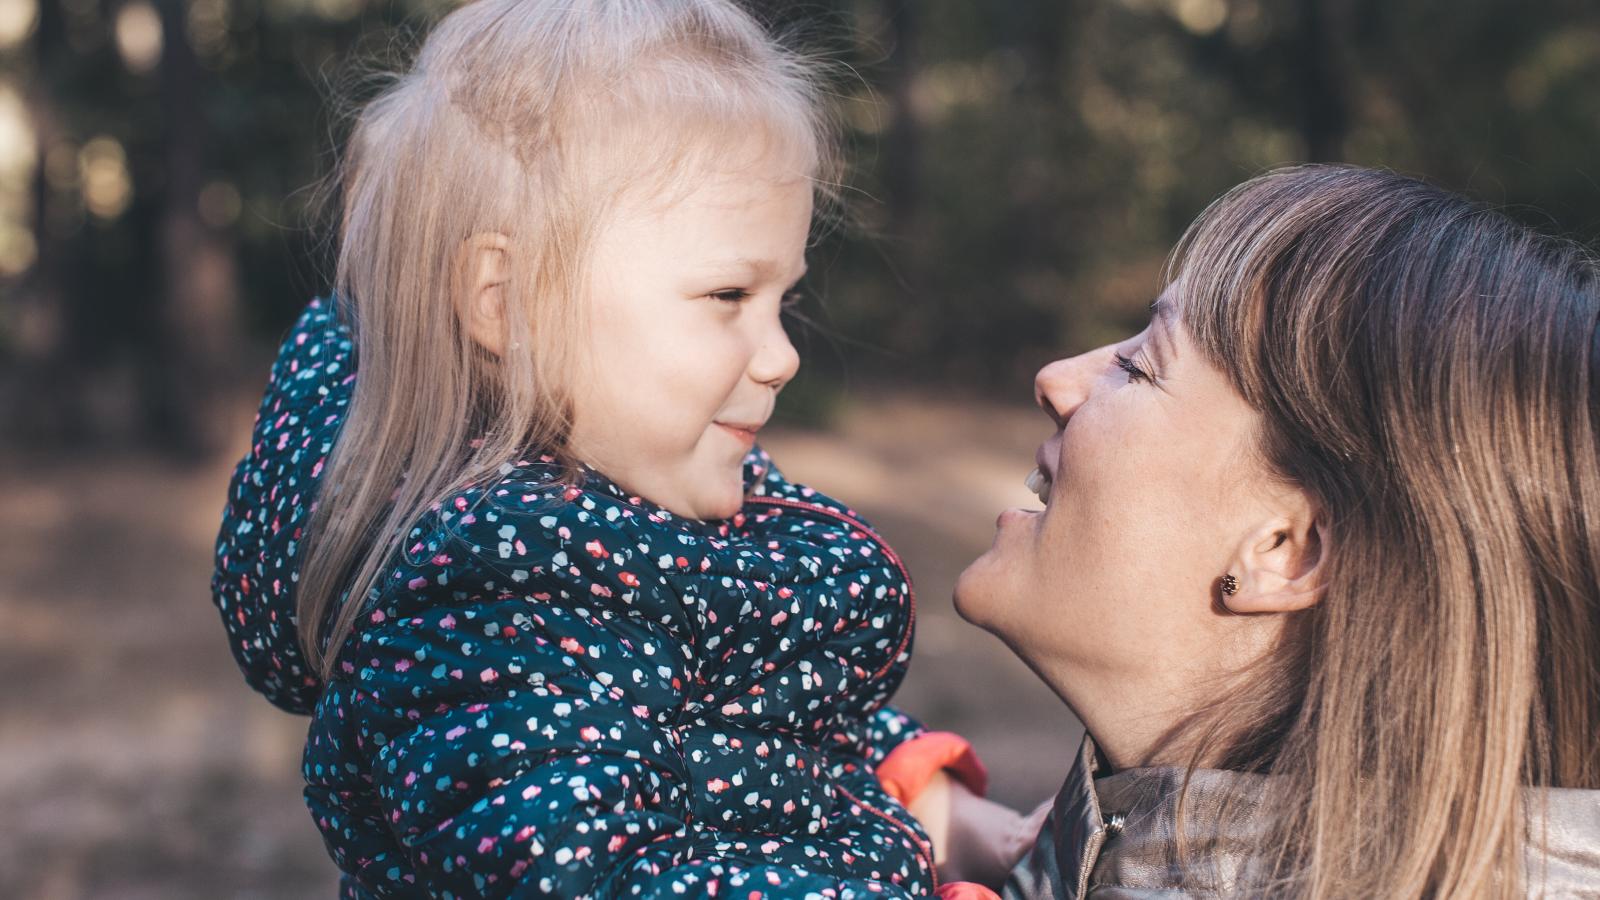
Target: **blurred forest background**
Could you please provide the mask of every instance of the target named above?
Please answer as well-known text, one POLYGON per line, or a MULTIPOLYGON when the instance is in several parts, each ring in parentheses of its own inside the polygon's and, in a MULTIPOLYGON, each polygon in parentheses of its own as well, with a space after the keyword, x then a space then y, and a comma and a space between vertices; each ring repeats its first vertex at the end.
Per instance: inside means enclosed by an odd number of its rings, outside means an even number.
MULTIPOLYGON (((1027 499, 1018 484, 1045 423, 1025 409, 1032 372, 1044 361, 1138 327, 1168 246, 1211 197, 1264 168, 1302 160, 1342 160, 1409 171, 1492 202, 1542 227, 1591 242, 1600 228, 1600 2, 1564 0, 752 0, 761 17, 846 64, 835 84, 854 164, 847 225, 813 254, 805 374, 784 399, 789 425, 768 443, 792 473, 843 496, 871 515, 908 558, 927 606, 905 704, 937 725, 967 730, 996 769, 997 795, 1020 806, 1042 800, 1063 773, 1073 723, 997 643, 956 621, 946 598, 956 571, 986 546, 995 510, 1027 499)), ((330 896, 333 874, 296 794, 302 725, 251 696, 234 673, 204 585, 229 465, 242 451, 274 342, 310 296, 325 290, 329 262, 312 203, 342 130, 333 109, 357 99, 366 62, 394 59, 453 4, 427 0, 0 0, 0 531, 0 896, 330 896)))
MULTIPOLYGON (((1414 172, 1497 203, 1550 213, 1566 232, 1588 238, 1600 223, 1600 3, 1577 0, 758 0, 761 15, 849 65, 856 76, 837 82, 856 164, 849 210, 860 223, 819 252, 811 293, 823 298, 835 347, 811 356, 818 379, 837 380, 833 356, 848 356, 853 376, 1014 392, 1049 354, 1098 342, 1143 315, 1161 258, 1184 225, 1218 192, 1269 166, 1300 160, 1345 160, 1414 172)), ((329 110, 353 98, 362 64, 405 47, 451 4, 434 0, 0 0, 0 282, 6 301, 0 320, 0 427, 8 442, 78 445, 138 438, 181 452, 214 449, 221 439, 211 404, 226 401, 245 349, 275 338, 311 294, 325 289, 326 258, 308 211, 340 130, 329 110)))

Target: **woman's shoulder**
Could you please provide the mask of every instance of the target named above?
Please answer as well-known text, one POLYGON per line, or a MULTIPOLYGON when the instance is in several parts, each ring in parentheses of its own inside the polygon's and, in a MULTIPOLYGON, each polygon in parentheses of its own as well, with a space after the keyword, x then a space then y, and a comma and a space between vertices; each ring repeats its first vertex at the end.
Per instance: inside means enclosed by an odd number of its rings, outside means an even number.
MULTIPOLYGON (((1263 800, 1283 787, 1277 776, 1235 771, 1160 766, 1105 772, 1092 737, 1084 736, 1038 840, 1010 874, 1004 893, 1006 900, 1075 895, 1081 884, 1093 895, 1101 887, 1132 896, 1212 895, 1272 877, 1254 856, 1270 823, 1261 816, 1263 800), (1181 844, 1190 847, 1188 863, 1181 868, 1168 864, 1181 844)), ((1546 788, 1528 790, 1526 805, 1532 819, 1525 857, 1529 896, 1586 896, 1583 890, 1600 883, 1600 790, 1546 788)))

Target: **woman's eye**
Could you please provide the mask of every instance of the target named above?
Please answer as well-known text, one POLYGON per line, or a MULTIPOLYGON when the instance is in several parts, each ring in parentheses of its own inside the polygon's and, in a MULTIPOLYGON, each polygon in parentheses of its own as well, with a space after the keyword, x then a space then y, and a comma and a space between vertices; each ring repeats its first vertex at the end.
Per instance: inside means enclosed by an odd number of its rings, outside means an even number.
POLYGON ((1127 374, 1130 382, 1153 382, 1152 378, 1148 372, 1141 368, 1130 358, 1120 353, 1115 353, 1114 358, 1117 366, 1127 374))
POLYGON ((803 301, 805 296, 803 292, 797 289, 793 289, 786 292, 783 296, 781 302, 781 307, 785 309, 791 309, 800 305, 803 301))
POLYGON ((728 289, 713 292, 708 295, 712 298, 725 303, 736 304, 743 301, 751 296, 749 292, 742 289, 728 289))

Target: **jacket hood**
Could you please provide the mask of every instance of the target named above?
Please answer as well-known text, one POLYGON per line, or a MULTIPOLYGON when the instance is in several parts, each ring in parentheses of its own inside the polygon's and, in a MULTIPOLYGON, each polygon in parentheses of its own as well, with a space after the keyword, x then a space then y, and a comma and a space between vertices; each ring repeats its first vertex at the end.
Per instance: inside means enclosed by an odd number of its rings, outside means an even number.
POLYGON ((354 346, 349 328, 339 320, 332 300, 316 299, 307 307, 280 347, 254 423, 250 449, 234 470, 215 550, 212 595, 228 633, 231 650, 248 683, 276 705, 292 713, 309 713, 322 692, 322 684, 301 653, 296 617, 298 566, 304 527, 312 507, 319 479, 354 388, 354 346))

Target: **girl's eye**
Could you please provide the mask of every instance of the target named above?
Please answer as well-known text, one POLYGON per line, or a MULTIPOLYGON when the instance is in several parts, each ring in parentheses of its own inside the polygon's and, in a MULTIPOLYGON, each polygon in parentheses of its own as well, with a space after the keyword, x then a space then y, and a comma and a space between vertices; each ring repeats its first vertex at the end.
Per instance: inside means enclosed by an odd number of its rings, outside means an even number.
POLYGON ((799 306, 803 301, 805 296, 803 292, 797 289, 791 289, 784 294, 782 298, 781 305, 782 309, 791 309, 799 306))
POLYGON ((709 296, 717 300, 725 303, 734 304, 740 303, 751 296, 749 292, 742 289, 728 289, 712 292, 709 296))
POLYGON ((1115 353, 1114 358, 1117 366, 1127 374, 1130 383, 1142 381, 1147 382, 1153 382, 1151 375, 1139 366, 1130 358, 1120 353, 1115 353))

